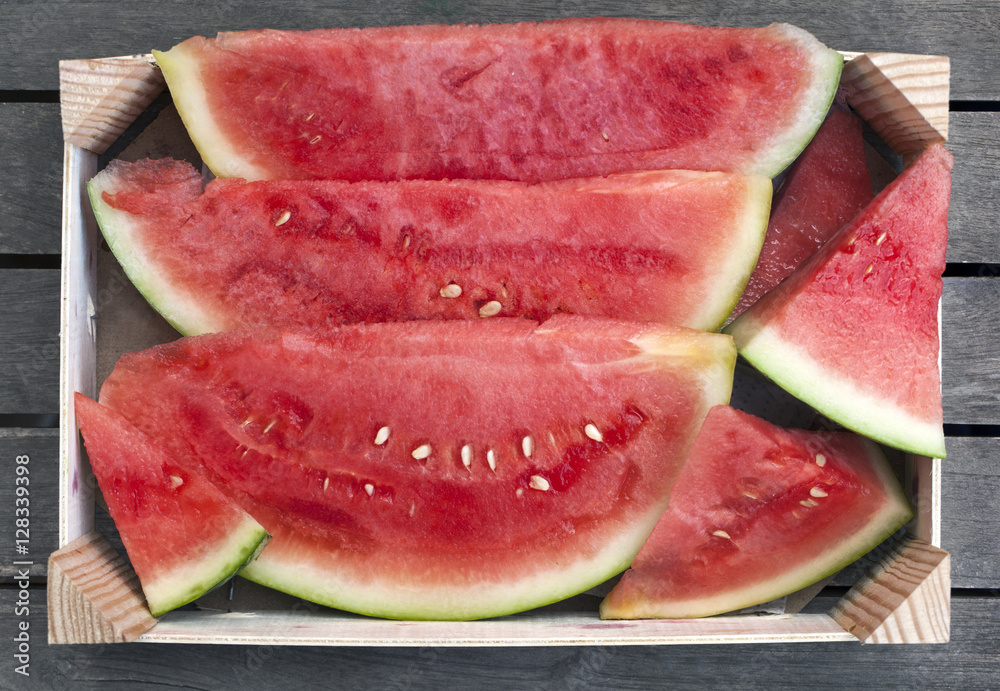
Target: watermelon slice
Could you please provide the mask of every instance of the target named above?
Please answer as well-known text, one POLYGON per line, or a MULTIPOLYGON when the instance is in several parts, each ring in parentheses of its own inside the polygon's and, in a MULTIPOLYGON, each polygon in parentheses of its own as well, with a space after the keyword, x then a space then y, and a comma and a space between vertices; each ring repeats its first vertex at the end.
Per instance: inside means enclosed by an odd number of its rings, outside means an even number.
POLYGON ((329 606, 392 618, 465 619, 495 616, 546 604, 586 590, 627 567, 667 505, 671 487, 709 407, 729 400, 735 355, 730 337, 667 326, 632 324, 559 315, 538 326, 525 320, 437 321, 356 325, 320 334, 231 332, 188 339, 123 358, 102 388, 101 399, 188 464, 199 463, 274 536, 245 577, 329 606))
POLYGON ((926 151, 814 256, 771 292, 727 327, 743 356, 782 387, 836 422, 888 445, 927 456, 945 457, 940 381, 938 315, 947 242, 947 219, 953 158, 942 145, 935 145, 926 151))
POLYGON ((216 39, 192 38, 166 52, 154 51, 179 111, 200 154, 217 176, 251 179, 425 179, 468 178, 536 181, 590 176, 641 169, 718 170, 775 175, 800 153, 822 122, 838 85, 843 58, 800 29, 784 24, 761 29, 706 28, 648 20, 594 18, 489 26, 417 26, 299 32, 259 31, 220 34, 216 39))
POLYGON ((601 605, 601 618, 689 618, 718 614, 773 600, 817 581, 853 562, 892 534, 913 515, 899 483, 877 445, 852 433, 786 430, 724 405, 710 410, 673 491, 670 504, 629 570, 601 605))
POLYGON ((191 468, 179 465, 161 445, 131 424, 120 414, 78 393, 74 395, 76 418, 85 441, 92 469, 141 585, 151 614, 156 617, 192 601, 226 580, 256 556, 266 543, 268 535, 254 519, 191 468))
POLYGON ((759 260, 733 314, 734 319, 789 275, 859 212, 873 198, 872 185, 866 162, 861 119, 846 111, 834 106, 810 144, 789 170, 782 185, 775 195, 767 232, 759 260))
POLYGON ((770 201, 771 183, 763 176, 679 171, 658 171, 530 185, 507 181, 277 182, 213 181, 202 195, 202 178, 188 163, 169 160, 113 163, 89 183, 92 204, 109 245, 141 292, 181 333, 194 334, 257 325, 313 327, 365 321, 521 316, 541 320, 559 312, 678 324, 713 331, 720 328, 747 281, 761 247, 770 201))

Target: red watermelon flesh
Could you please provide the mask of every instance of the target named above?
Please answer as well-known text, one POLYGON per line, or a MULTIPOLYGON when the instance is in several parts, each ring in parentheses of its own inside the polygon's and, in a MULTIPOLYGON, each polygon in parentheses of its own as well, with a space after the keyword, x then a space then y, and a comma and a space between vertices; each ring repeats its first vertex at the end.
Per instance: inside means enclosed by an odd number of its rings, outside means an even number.
POLYGON ((540 326, 521 320, 392 323, 346 327, 323 334, 232 332, 188 339, 123 358, 102 388, 101 399, 190 465, 204 464, 215 481, 257 518, 274 538, 244 576, 301 597, 348 610, 396 618, 463 619, 493 616, 538 606, 581 592, 627 567, 665 507, 671 487, 708 408, 728 400, 735 356, 729 337, 679 328, 557 316, 540 326))
POLYGON ((873 198, 872 185, 866 162, 861 119, 846 111, 834 106, 810 144, 790 168, 780 189, 776 192, 766 235, 759 260, 732 316, 736 317, 777 285, 859 212, 873 198))
POLYGON ((256 325, 313 327, 367 321, 430 319, 477 319, 483 316, 520 316, 541 320, 559 312, 678 324, 713 331, 721 327, 746 282, 760 248, 770 203, 771 183, 763 176, 679 171, 657 171, 537 184, 501 181, 413 181, 389 182, 295 181, 246 183, 238 180, 214 180, 202 194, 202 178, 188 163, 169 160, 112 163, 90 183, 92 204, 108 242, 132 280, 155 307, 184 334, 196 334, 256 325))
POLYGON ((77 393, 75 397, 75 414, 85 441, 91 466, 145 595, 152 616, 157 616, 192 601, 227 579, 253 557, 266 541, 267 535, 262 527, 235 503, 202 477, 198 469, 179 464, 162 445, 135 427, 117 412, 77 393))
POLYGON ((885 444, 911 452, 936 457, 945 457, 940 383, 938 316, 947 241, 947 221, 953 157, 941 144, 927 150, 815 255, 782 283, 727 327, 743 357, 782 387, 836 422, 885 444))
POLYGON ((846 566, 884 540, 913 515, 899 483, 877 445, 852 433, 787 430, 723 405, 710 410, 672 493, 670 504, 634 562, 601 606, 601 618, 684 618, 708 616, 763 603, 798 590, 846 566))
POLYGON ((179 111, 204 160, 218 176, 252 179, 502 179, 535 181, 589 176, 641 169, 696 169, 758 173, 772 177, 796 158, 822 122, 838 83, 843 58, 801 29, 778 24, 762 29, 705 28, 649 20, 593 18, 507 25, 386 27, 299 32, 257 31, 219 34, 216 39, 192 38, 165 52, 154 51, 179 111))

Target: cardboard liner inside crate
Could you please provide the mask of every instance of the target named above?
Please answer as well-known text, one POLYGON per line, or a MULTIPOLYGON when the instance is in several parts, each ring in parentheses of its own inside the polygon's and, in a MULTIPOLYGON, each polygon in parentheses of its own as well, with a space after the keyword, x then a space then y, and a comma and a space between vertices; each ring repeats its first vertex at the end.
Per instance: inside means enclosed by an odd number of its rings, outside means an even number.
MULTIPOLYGON (((940 460, 909 456, 901 460, 901 476, 916 513, 902 537, 876 553, 877 561, 829 613, 798 614, 826 580, 788 597, 784 613, 755 616, 726 615, 696 620, 600 621, 595 596, 583 595, 559 604, 508 617, 476 622, 400 622, 376 620, 333 610, 250 585, 248 594, 231 602, 223 589, 200 600, 203 609, 170 612, 158 622, 149 616, 133 571, 100 534, 94 531, 94 486, 76 429, 72 400, 75 390, 92 396, 120 355, 179 337, 135 290, 101 240, 85 192, 85 182, 97 172, 97 154, 104 153, 164 89, 163 80, 150 55, 60 62, 63 125, 66 155, 64 167, 60 470, 60 548, 49 560, 49 640, 54 643, 116 642, 136 639, 161 642, 363 645, 537 645, 723 643, 859 640, 867 642, 947 642, 950 613, 949 557, 940 548, 940 460)), ((926 147, 947 139, 949 62, 947 57, 875 53, 847 53, 840 93, 906 165, 926 147)), ((782 392, 738 371, 733 403, 783 426, 809 426, 813 412, 782 392)), ((169 155, 201 164, 172 106, 167 106, 150 126, 119 156, 131 160, 169 155)), ((880 187, 892 176, 877 154, 870 160, 875 184, 880 187)))

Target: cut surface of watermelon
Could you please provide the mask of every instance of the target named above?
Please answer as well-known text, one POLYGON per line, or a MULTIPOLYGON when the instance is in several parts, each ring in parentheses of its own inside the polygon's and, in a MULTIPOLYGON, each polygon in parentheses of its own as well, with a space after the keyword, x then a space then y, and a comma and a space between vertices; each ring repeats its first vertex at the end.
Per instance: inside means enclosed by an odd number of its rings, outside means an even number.
POLYGON ((160 444, 138 429, 117 412, 77 393, 74 398, 77 421, 84 438, 92 469, 145 595, 151 614, 156 617, 194 600, 229 578, 254 557, 267 541, 267 533, 253 518, 201 476, 198 471, 177 464, 160 444))
POLYGON ((853 433, 786 430, 724 405, 710 410, 671 496, 670 505, 632 565, 601 605, 602 618, 691 618, 723 613, 776 599, 828 576, 874 548, 908 520, 913 514, 895 476, 877 445, 853 433))
POLYGON ((133 163, 115 161, 89 183, 92 205, 109 245, 139 290, 178 330, 189 335, 255 325, 313 327, 359 322, 518 316, 541 320, 560 312, 674 324, 712 331, 719 329, 745 285, 761 247, 770 203, 771 181, 761 176, 681 171, 658 171, 535 184, 501 181, 413 181, 391 182, 293 181, 248 183, 215 179, 202 194, 201 176, 189 164, 168 159, 133 163))
POLYGON ((873 197, 872 184, 866 161, 861 121, 857 116, 834 106, 813 139, 789 170, 775 196, 767 231, 758 262, 733 314, 734 319, 789 275, 859 212, 873 197))
POLYGON ((535 181, 589 176, 641 169, 725 170, 773 176, 792 161, 815 133, 832 101, 842 66, 842 57, 799 28, 778 24, 762 29, 707 28, 649 20, 594 18, 505 25, 388 27, 301 32, 257 31, 219 34, 216 39, 192 38, 166 52, 154 51, 180 113, 201 155, 217 176, 251 179, 501 179, 535 181))
POLYGON ((101 399, 187 462, 199 463, 270 532, 273 540, 243 575, 268 586, 330 606, 391 618, 466 619, 495 616, 542 605, 579 593, 626 568, 666 506, 671 487, 708 408, 729 399, 735 354, 730 337, 665 326, 629 324, 561 315, 539 326, 525 320, 435 321, 351 326, 321 334, 232 332, 194 338, 123 357, 102 388, 101 399))
POLYGON ((805 264, 724 329, 733 335, 741 355, 775 382, 834 421, 885 444, 926 456, 945 457, 940 381, 938 316, 947 241, 947 215, 950 196, 952 156, 942 145, 934 145, 923 154, 805 264))

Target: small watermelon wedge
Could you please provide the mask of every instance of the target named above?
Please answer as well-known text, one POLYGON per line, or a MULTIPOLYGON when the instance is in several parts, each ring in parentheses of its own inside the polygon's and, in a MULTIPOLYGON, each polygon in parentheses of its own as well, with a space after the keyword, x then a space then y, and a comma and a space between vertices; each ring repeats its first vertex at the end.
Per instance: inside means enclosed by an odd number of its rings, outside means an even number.
POLYGON ((710 28, 638 19, 577 18, 533 23, 474 26, 415 26, 285 32, 268 30, 219 34, 217 38, 194 37, 165 52, 153 51, 192 140, 216 176, 252 179, 322 179, 369 180, 474 178, 534 181, 593 176, 642 169, 686 169, 754 173, 772 177, 796 158, 815 133, 832 102, 844 60, 804 30, 781 23, 759 29, 710 28))
POLYGON ((953 158, 943 145, 934 145, 925 152, 816 254, 783 282, 724 329, 733 336, 740 352, 749 362, 790 393, 839 424, 890 446, 931 457, 945 457, 939 361, 938 317, 947 242, 947 222, 953 158))
POLYGON ((255 557, 267 542, 268 534, 254 519, 197 472, 176 463, 160 444, 135 427, 117 412, 77 393, 74 398, 77 421, 84 438, 92 469, 141 585, 151 613, 155 618, 192 601, 228 579, 255 557))
POLYGON ((638 321, 656 321, 712 331, 720 329, 751 273, 764 237, 772 183, 764 176, 688 171, 654 171, 533 184, 503 181, 267 181, 215 180, 202 192, 202 176, 188 163, 169 160, 112 163, 88 184, 92 205, 108 243, 130 278, 156 309, 181 332, 190 335, 249 326, 318 327, 367 322, 519 316, 540 321, 561 312, 638 321))
POLYGON ((674 489, 669 506, 633 563, 601 605, 601 618, 691 618, 720 614, 776 599, 809 585, 845 567, 889 537, 913 515, 899 483, 877 445, 852 433, 783 429, 727 406, 718 406, 709 412, 674 489))
POLYGON ((469 619, 496 616, 537 607, 581 592, 626 569, 667 505, 671 488, 708 409, 729 399, 736 353, 729 336, 654 324, 638 324, 558 315, 539 325, 524 319, 401 322, 347 326, 323 332, 229 332, 186 339, 123 357, 102 387, 100 398, 186 463, 198 464, 266 528, 272 541, 241 576, 315 602, 365 614, 404 619, 469 619))
POLYGON ((807 259, 869 203, 873 197, 872 184, 866 162, 861 119, 835 105, 814 138, 788 171, 781 186, 775 194, 767 231, 759 260, 733 314, 733 320, 777 285, 807 259))

